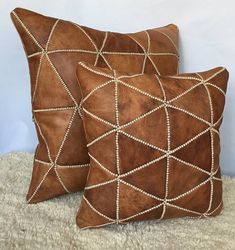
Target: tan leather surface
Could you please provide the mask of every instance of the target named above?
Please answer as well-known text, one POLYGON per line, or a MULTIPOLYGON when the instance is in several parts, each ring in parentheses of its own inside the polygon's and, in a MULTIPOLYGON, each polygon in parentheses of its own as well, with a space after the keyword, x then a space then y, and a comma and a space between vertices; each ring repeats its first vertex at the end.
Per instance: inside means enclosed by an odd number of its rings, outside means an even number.
POLYGON ((30 203, 36 203, 69 192, 73 192, 83 189, 87 174, 89 162, 83 128, 80 116, 80 94, 75 74, 76 63, 83 60, 96 65, 138 73, 144 72, 164 74, 163 75, 176 73, 178 69, 178 28, 172 24, 164 27, 125 35, 117 33, 99 31, 66 21, 44 16, 25 9, 17 8, 10 15, 21 38, 29 63, 33 114, 37 130, 39 142, 35 155, 34 167, 31 183, 26 200, 30 203))
POLYGON ((91 158, 90 167, 85 189, 84 197, 77 215, 77 223, 80 228, 98 227, 104 225, 116 223, 120 224, 132 221, 173 218, 186 216, 203 218, 219 214, 222 208, 222 184, 219 165, 220 143, 219 129, 222 120, 228 76, 227 70, 221 67, 200 73, 185 74, 174 76, 141 75, 135 76, 93 66, 87 63, 80 63, 77 70, 77 74, 83 97, 83 119, 89 154, 91 158))

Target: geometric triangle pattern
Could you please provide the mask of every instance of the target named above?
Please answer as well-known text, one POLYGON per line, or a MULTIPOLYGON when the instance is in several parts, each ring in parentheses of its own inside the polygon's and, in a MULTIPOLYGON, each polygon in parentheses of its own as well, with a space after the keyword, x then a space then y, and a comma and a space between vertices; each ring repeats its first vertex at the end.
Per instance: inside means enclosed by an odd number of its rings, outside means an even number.
MULTIPOLYGON (((175 74, 178 70, 178 29, 174 24, 163 27, 131 34, 123 34, 100 31, 85 27, 66 21, 44 16, 28 10, 17 8, 10 15, 22 40, 29 64, 31 83, 31 89, 33 116, 37 131, 39 142, 35 154, 34 169, 27 199, 28 203, 35 203, 67 193, 82 190, 84 187, 89 165, 89 160, 81 117, 81 95, 75 74, 77 63, 82 60, 95 65, 111 69, 126 70, 139 74, 140 73, 175 74)), ((108 98, 103 104, 108 105, 108 98)))
POLYGON ((87 63, 80 62, 77 71, 78 80, 81 87, 83 98, 83 119, 91 162, 83 199, 77 215, 77 225, 82 228, 98 227, 110 224, 123 224, 132 221, 155 219, 159 220, 184 216, 195 217, 205 217, 217 215, 222 210, 222 185, 219 162, 219 129, 222 118, 228 73, 225 68, 219 67, 206 72, 169 76, 148 75, 144 74, 133 75, 117 71, 100 68, 87 63), (98 101, 112 98, 113 105, 104 106, 98 101), (90 124, 93 120, 97 121, 95 131, 90 124), (106 88, 113 89, 113 96, 110 91, 106 92, 106 88), (103 125, 107 128, 104 132, 103 125), (92 99, 94 95, 97 99, 92 99))

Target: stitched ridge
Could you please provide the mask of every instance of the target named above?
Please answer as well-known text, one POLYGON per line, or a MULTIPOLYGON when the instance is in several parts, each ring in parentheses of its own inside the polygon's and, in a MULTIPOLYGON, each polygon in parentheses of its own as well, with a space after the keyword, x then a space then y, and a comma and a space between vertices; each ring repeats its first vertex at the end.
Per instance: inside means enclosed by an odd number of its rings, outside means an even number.
POLYGON ((67 106, 69 107, 59 107, 53 108, 39 109, 34 109, 33 112, 35 113, 44 112, 59 111, 72 110, 78 108, 75 106, 71 106, 73 107, 67 106))
MULTIPOLYGON (((73 169, 71 168, 76 168, 89 167, 90 164, 88 162, 88 164, 72 165, 62 165, 56 164, 58 169, 65 169, 69 168, 73 169)), ((42 165, 46 165, 48 166, 52 164, 41 160, 35 159, 35 162, 41 163, 42 165)))
POLYGON ((115 142, 116 165, 117 171, 117 179, 116 204, 116 222, 118 225, 119 221, 119 213, 120 207, 119 208, 120 201, 120 197, 119 199, 120 193, 120 184, 119 180, 120 172, 119 151, 119 126, 120 126, 119 122, 119 118, 118 99, 118 84, 116 71, 114 70, 113 72, 115 80, 114 91, 115 111, 116 124, 115 142))
POLYGON ((98 166, 99 166, 105 171, 114 176, 116 176, 116 173, 114 173, 108 169, 103 166, 96 158, 89 153, 89 157, 95 162, 96 162, 98 166))
POLYGON ((15 12, 16 11, 12 11, 12 13, 16 18, 17 20, 21 25, 30 37, 39 48, 43 51, 44 51, 44 48, 42 46, 36 39, 26 26, 20 18, 15 12))
POLYGON ((87 197, 83 196, 83 199, 92 210, 96 213, 102 217, 103 217, 108 220, 114 222, 116 221, 111 218, 101 213, 92 205, 91 204, 86 198, 87 197))

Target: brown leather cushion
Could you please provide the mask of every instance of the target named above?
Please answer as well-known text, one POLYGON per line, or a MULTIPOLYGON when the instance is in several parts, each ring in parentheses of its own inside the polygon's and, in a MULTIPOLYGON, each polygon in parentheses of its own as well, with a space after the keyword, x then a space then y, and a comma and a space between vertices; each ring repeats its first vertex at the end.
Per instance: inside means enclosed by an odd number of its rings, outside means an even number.
POLYGON ((78 67, 77 74, 84 100, 83 107, 83 119, 91 162, 83 200, 77 215, 77 223, 80 228, 95 227, 110 224, 151 219, 161 219, 186 216, 206 217, 218 214, 222 207, 222 184, 219 163, 220 144, 219 131, 222 119, 228 75, 227 69, 221 68, 216 68, 206 72, 164 77, 144 74, 136 76, 81 63, 78 67))
POLYGON ((36 150, 31 184, 27 196, 28 203, 33 203, 41 201, 66 193, 80 190, 84 187, 88 169, 89 161, 80 113, 80 93, 76 78, 75 69, 78 62, 83 60, 96 65, 139 73, 145 72, 163 74, 163 75, 176 73, 178 68, 178 28, 172 24, 164 27, 125 35, 117 33, 99 31, 66 21, 44 16, 25 9, 17 8, 10 14, 21 38, 28 58, 31 81, 32 108, 38 136, 39 143, 36 150))

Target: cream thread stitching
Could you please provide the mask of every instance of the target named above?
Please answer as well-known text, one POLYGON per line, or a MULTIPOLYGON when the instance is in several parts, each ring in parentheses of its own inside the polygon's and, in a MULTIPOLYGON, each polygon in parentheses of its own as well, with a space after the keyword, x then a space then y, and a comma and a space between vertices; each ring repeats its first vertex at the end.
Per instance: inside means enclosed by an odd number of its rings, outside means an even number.
POLYGON ((98 90, 110 84, 110 83, 114 83, 114 80, 110 80, 106 82, 105 83, 100 85, 95 88, 90 92, 89 91, 89 95, 88 93, 83 99, 82 102, 84 104, 88 98, 98 90))
POLYGON ((161 217, 161 219, 163 219, 165 215, 166 207, 166 202, 168 194, 169 176, 170 160, 171 144, 171 132, 170 119, 167 107, 167 100, 166 95, 162 82, 161 82, 159 77, 157 75, 156 80, 159 84, 164 98, 164 107, 166 118, 167 137, 167 148, 166 157, 167 161, 166 168, 166 172, 165 189, 165 194, 163 206, 163 211, 161 217))
POLYGON ((111 71, 112 69, 112 68, 108 61, 106 59, 102 53, 101 55, 107 66, 111 71))
MULTIPOLYGON (((47 54, 62 53, 82 53, 93 54, 97 54, 97 51, 93 51, 82 49, 53 49, 55 50, 51 50, 47 51, 47 54)), ((133 56, 144 56, 144 53, 133 52, 127 53, 129 52, 116 52, 108 51, 104 51, 103 50, 102 55, 121 55, 126 56, 124 55, 133 56)), ((149 55, 156 56, 173 56, 178 58, 178 55, 174 53, 165 52, 159 53, 150 52, 149 55)), ((29 58, 42 54, 44 52, 36 52, 26 56, 29 58)))
POLYGON ((35 159, 34 161, 42 164, 45 165, 49 166, 50 165, 51 167, 51 163, 46 162, 41 160, 35 159))
POLYGON ((97 70, 95 70, 91 68, 90 68, 82 62, 77 63, 82 66, 89 71, 94 73, 98 75, 104 76, 105 77, 110 78, 114 80, 115 80, 113 76, 111 75, 109 75, 105 73, 101 72, 97 70))
POLYGON ((114 173, 108 169, 103 166, 96 158, 89 153, 88 152, 89 157, 100 167, 105 171, 114 176, 116 176, 116 173, 114 173))
POLYGON ((70 97, 72 101, 73 101, 76 106, 78 106, 78 105, 75 99, 68 88, 66 84, 58 72, 55 66, 52 62, 48 55, 46 53, 46 57, 53 70, 61 83, 64 88, 70 97))
POLYGON ((36 194, 44 181, 51 170, 54 166, 53 163, 52 165, 44 175, 42 179, 35 190, 31 196, 27 201, 27 203, 31 203, 30 202, 36 194))
POLYGON ((225 68, 220 69, 218 72, 215 73, 211 76, 206 79, 205 82, 208 82, 215 77, 220 74, 224 71, 225 71, 225 68))
POLYGON ((209 130, 210 132, 210 128, 208 128, 206 129, 193 137, 184 143, 172 150, 171 149, 171 153, 174 153, 179 150, 183 148, 192 142, 208 132, 209 130))
POLYGON ((105 124, 110 126, 114 128, 115 128, 115 125, 99 117, 88 111, 88 110, 83 107, 83 111, 87 114, 101 122, 105 123, 105 124))
POLYGON ((47 142, 41 130, 40 126, 39 126, 36 118, 34 119, 35 121, 35 123, 38 128, 39 132, 39 134, 40 134, 42 138, 45 143, 47 150, 48 157, 52 165, 53 163, 51 156, 49 147, 47 142))
POLYGON ((37 72, 36 77, 35 85, 32 99, 32 104, 34 101, 36 92, 39 78, 40 73, 41 69, 42 61, 44 56, 43 52, 40 57, 39 64, 37 72))
POLYGON ((28 57, 26 58, 31 58, 35 56, 42 55, 43 53, 43 51, 39 51, 41 52, 36 52, 26 56, 28 57))
POLYGON ((176 208, 180 210, 181 210, 192 213, 199 215, 203 214, 196 211, 187 209, 173 204, 169 203, 167 203, 168 206, 176 208))
POLYGON ((92 226, 90 226, 82 227, 81 230, 89 229, 90 228, 99 228, 104 226, 109 225, 115 224, 115 222, 109 222, 111 223, 106 223, 98 225, 92 226))
POLYGON ((164 107, 164 104, 163 104, 159 106, 158 106, 155 108, 143 114, 129 122, 126 123, 120 126, 120 130, 121 129, 125 128, 131 125, 136 122, 137 122, 153 113, 160 109, 164 107))
POLYGON ((219 91, 225 96, 226 94, 225 93, 221 88, 214 84, 208 82, 207 81, 205 85, 210 86, 215 88, 219 91))
MULTIPOLYGON (((99 51, 94 41, 87 33, 82 27, 76 24, 72 23, 74 25, 80 29, 86 36, 90 42, 91 42, 95 49, 97 54, 99 54, 99 51)), ((106 59, 103 55, 102 53, 100 54, 103 59, 105 62, 108 68, 112 70, 112 68, 106 59)), ((106 42, 107 36, 105 40, 104 42, 106 42)), ((108 31, 107 34, 108 36, 108 31)))
POLYGON ((145 141, 138 138, 129 134, 122 130, 119 130, 119 132, 123 134, 131 139, 132 139, 138 142, 148 146, 151 148, 158 150, 161 152, 167 153, 165 152, 167 151, 163 149, 149 143, 145 142, 145 141))
POLYGON ((59 111, 71 110, 76 109, 76 106, 72 106, 74 107, 59 107, 53 108, 39 109, 34 109, 33 111, 34 113, 43 112, 59 111))
POLYGON ((139 76, 143 76, 145 74, 141 73, 136 73, 138 74, 123 75, 118 76, 117 79, 119 80, 125 78, 131 78, 139 76))
POLYGON ((68 193, 70 192, 66 186, 63 182, 56 168, 57 168, 57 162, 60 155, 63 147, 66 140, 71 127, 75 117, 76 111, 76 109, 73 113, 68 125, 67 129, 60 146, 54 162, 55 165, 54 166, 55 172, 58 179, 65 191, 68 193))
POLYGON ((96 138, 87 144, 87 147, 89 147, 93 145, 95 143, 107 136, 115 132, 116 130, 117 129, 113 129, 109 131, 96 138))
POLYGON ((179 95, 167 101, 170 103, 177 100, 190 92, 196 88, 202 85, 202 81, 199 82, 199 83, 195 85, 183 92, 179 95))
POLYGON ((143 214, 147 213, 156 209, 157 209, 163 205, 163 203, 160 203, 160 204, 148 209, 141 212, 133 215, 133 216, 128 217, 124 219, 119 220, 123 222, 124 221, 125 221, 129 220, 143 214))
POLYGON ((74 25, 82 31, 91 43, 94 47, 96 51, 97 53, 98 51, 98 49, 94 41, 93 40, 81 26, 75 23, 70 23, 74 25))
MULTIPOLYGON (((120 52, 104 51, 103 54, 118 55, 136 55, 142 56, 146 55, 144 53, 136 52, 120 52)), ((157 52, 159 53, 152 52, 147 53, 150 55, 157 56, 161 56, 170 55, 178 57, 178 55, 174 53, 164 52, 157 52)))
POLYGON ((117 189, 116 194, 117 192, 116 199, 116 222, 118 225, 119 221, 119 209, 120 197, 119 199, 120 193, 120 182, 119 178, 120 174, 120 170, 119 153, 119 118, 118 99, 118 84, 116 71, 114 70, 113 72, 115 80, 114 91, 115 112, 116 123, 115 136, 115 149, 116 159, 117 177, 117 189))
POLYGON ((145 31, 145 33, 147 37, 147 51, 145 55, 144 53, 144 57, 142 69, 142 73, 144 73, 146 63, 147 57, 148 53, 149 55, 150 45, 150 39, 149 35, 147 31, 145 31))
MULTIPOLYGON (((57 164, 57 168, 60 169, 66 169, 70 168, 70 169, 74 168, 78 168, 89 167, 90 166, 89 162, 88 164, 72 165, 61 165, 57 164)), ((51 166, 51 163, 36 159, 35 158, 35 162, 37 162, 43 165, 51 166)))
MULTIPOLYGON (((152 65, 157 73, 158 74, 160 75, 160 73, 158 69, 155 64, 149 56, 145 49, 143 45, 136 40, 135 38, 130 35, 128 35, 142 50, 144 54, 144 56, 148 58, 152 64, 152 65)), ((147 39, 150 39, 149 35, 147 31, 145 31, 146 35, 147 35, 147 39)), ((144 59, 144 64, 146 60, 147 59, 144 59)), ((142 69, 143 71, 143 68, 142 69)))
POLYGON ((168 104, 168 107, 182 112, 202 122, 209 126, 210 126, 210 122, 209 122, 202 118, 196 115, 195 114, 188 111, 182 108, 180 108, 171 104, 168 104))
POLYGON ((59 182, 62 186, 64 190, 68 193, 70 193, 70 192, 65 185, 62 180, 57 170, 57 168, 55 164, 54 166, 54 170, 56 174, 57 178, 59 181, 59 182))
POLYGON ((97 54, 97 52, 95 51, 91 51, 83 49, 53 49, 55 50, 51 50, 47 52, 48 54, 61 53, 82 53, 93 54, 97 54))
POLYGON ((163 210, 161 215, 159 219, 157 220, 160 221, 164 218, 166 210, 167 204, 165 201, 161 204, 163 204, 163 210))
POLYGON ((168 197, 167 201, 175 201, 183 197, 184 197, 189 194, 196 190, 210 181, 211 178, 209 178, 207 179, 191 189, 186 192, 185 192, 178 196, 173 198, 171 198, 169 199, 168 197))
POLYGON ((199 81, 200 83, 201 79, 196 77, 190 76, 178 76, 174 75, 172 76, 167 76, 167 78, 175 79, 186 80, 192 80, 199 81))
POLYGON ((219 209, 222 205, 222 200, 217 207, 211 212, 206 214, 206 215, 210 216, 211 215, 219 209))
POLYGON ((97 51, 97 54, 96 59, 94 65, 95 66, 96 66, 100 55, 101 57, 102 55, 102 51, 104 47, 108 36, 108 32, 105 32, 105 36, 101 47, 100 50, 97 51))
POLYGON ((42 138, 45 143, 47 150, 48 157, 51 162, 51 166, 43 177, 43 178, 36 188, 34 192, 31 196, 27 201, 28 204, 33 198, 36 194, 44 181, 46 178, 51 169, 54 167, 54 164, 51 158, 50 153, 49 147, 45 139, 44 135, 43 135, 40 127, 37 122, 36 117, 35 119, 35 123, 38 128, 39 134, 40 134, 42 138))
POLYGON ((84 164, 74 165, 58 165, 57 163, 57 169, 67 169, 70 168, 68 169, 78 168, 89 167, 90 166, 89 162, 88 164, 84 164))
POLYGON ((120 183, 121 182, 127 186, 128 186, 146 195, 147 196, 159 201, 164 201, 164 199, 162 199, 145 191, 127 182, 122 179, 120 179, 120 183))
POLYGON ((214 177, 213 175, 213 179, 218 181, 222 181, 222 179, 217 177, 214 177))
POLYGON ((73 113, 71 118, 68 124, 68 128, 67 126, 66 131, 65 133, 62 141, 57 154, 55 160, 55 164, 57 164, 58 159, 61 153, 63 147, 68 135, 73 122, 75 117, 76 111, 76 109, 73 113))
POLYGON ((30 37, 39 48, 43 51, 44 51, 44 49, 41 45, 36 39, 26 26, 19 17, 13 10, 12 13, 16 18, 21 25, 30 37))
POLYGON ((170 155, 170 157, 184 164, 185 165, 186 165, 195 169, 208 175, 210 175, 210 172, 207 171, 191 163, 185 161, 179 158, 174 156, 175 155, 170 155))
POLYGON ((116 221, 111 218, 107 216, 100 212, 92 205, 91 204, 84 195, 83 198, 83 199, 92 210, 99 215, 104 218, 110 221, 114 222, 116 221))
POLYGON ((148 56, 148 58, 152 64, 158 75, 162 75, 161 74, 156 65, 150 56, 148 56))
POLYGON ((160 98, 152 95, 148 93, 133 86, 119 79, 118 82, 119 82, 123 85, 140 93, 148 97, 163 103, 163 100, 160 98))
POLYGON ((36 194, 44 181, 46 178, 52 167, 53 169, 54 165, 54 164, 51 158, 50 153, 49 147, 45 139, 44 135, 43 135, 40 127, 37 122, 36 117, 35 119, 35 123, 38 128, 39 133, 41 136, 46 146, 47 150, 48 157, 51 162, 51 166, 43 177, 42 181, 39 183, 31 197, 27 200, 27 203, 29 203, 33 198, 36 194))
POLYGON ((86 185, 85 190, 88 190, 103 186, 117 181, 117 178, 107 181, 97 184, 89 186, 87 186, 86 185))
POLYGON ((48 49, 49 44, 54 31, 57 25, 60 20, 58 19, 57 19, 54 24, 51 30, 46 44, 45 51, 49 50, 48 49))
POLYGON ((160 33, 167 37, 170 41, 176 50, 177 54, 179 54, 179 52, 178 48, 170 36, 163 32, 158 30, 154 30, 157 31, 159 33, 160 33))
POLYGON ((133 173, 143 169, 163 159, 167 157, 166 153, 165 155, 162 155, 162 156, 155 159, 146 163, 141 165, 134 169, 120 175, 120 177, 125 177, 131 174, 133 174, 133 173))

